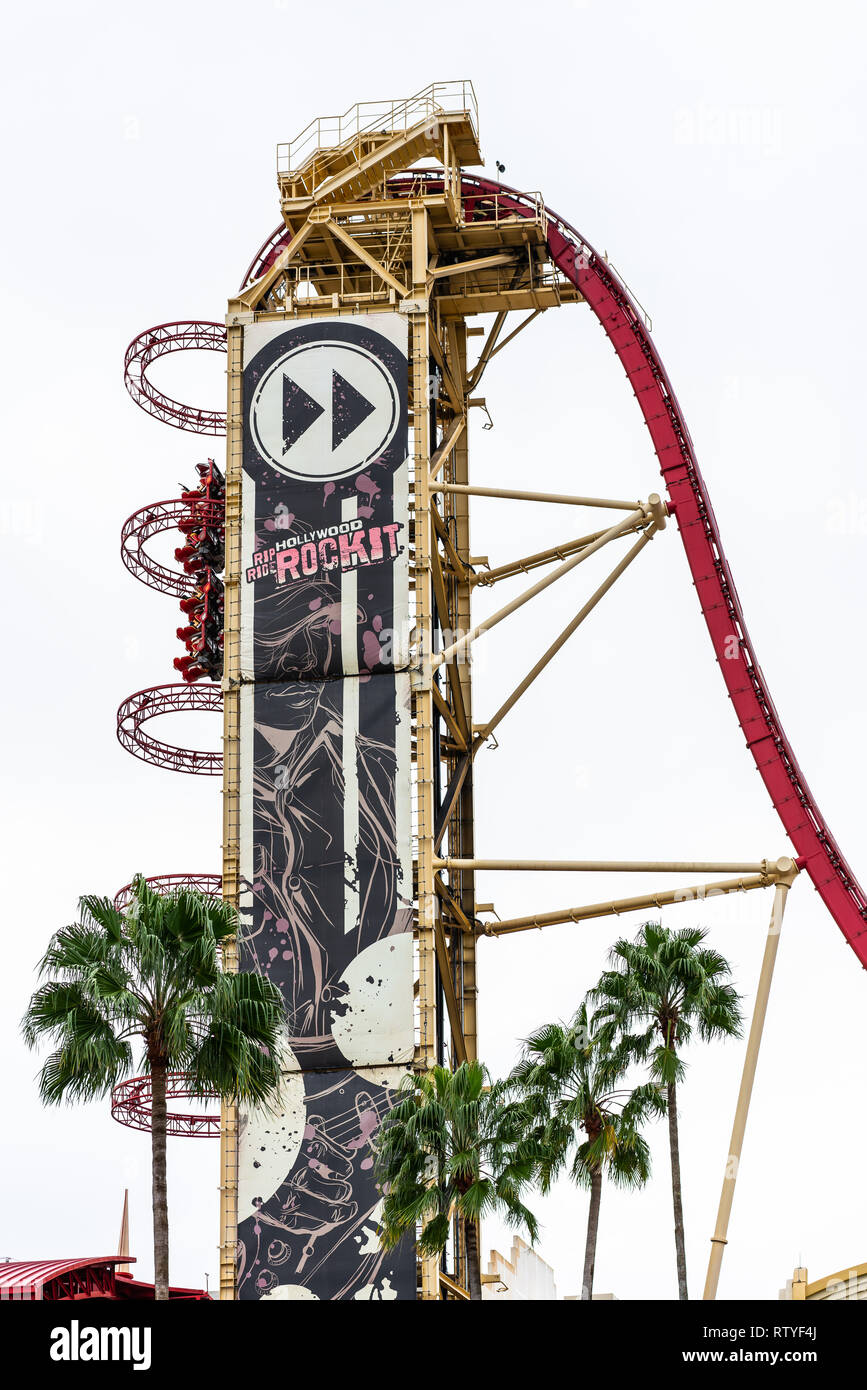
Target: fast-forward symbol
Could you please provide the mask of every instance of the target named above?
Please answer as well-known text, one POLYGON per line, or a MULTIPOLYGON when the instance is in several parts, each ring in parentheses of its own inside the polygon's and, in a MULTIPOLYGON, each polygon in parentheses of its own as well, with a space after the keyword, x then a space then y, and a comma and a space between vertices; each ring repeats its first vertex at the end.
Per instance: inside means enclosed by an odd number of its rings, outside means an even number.
POLYGON ((394 377, 383 362, 363 345, 322 342, 302 343, 276 360, 258 381, 250 406, 251 431, 261 455, 280 471, 299 478, 332 479, 351 476, 379 458, 390 442, 404 407, 394 377))
MULTIPOLYGON (((330 411, 331 415, 331 448, 333 453, 375 410, 376 406, 338 372, 332 368, 330 411)), ((284 373, 283 380, 283 454, 287 453, 325 411, 326 407, 316 400, 293 379, 284 373)))

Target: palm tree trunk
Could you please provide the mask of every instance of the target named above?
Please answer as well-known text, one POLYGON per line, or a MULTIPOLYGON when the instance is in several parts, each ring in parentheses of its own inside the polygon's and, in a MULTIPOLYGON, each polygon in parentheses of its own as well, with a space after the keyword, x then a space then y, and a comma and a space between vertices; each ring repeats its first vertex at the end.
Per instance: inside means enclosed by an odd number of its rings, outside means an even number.
POLYGON ((465 1242, 467 1266, 467 1282, 471 1301, 481 1301, 482 1295, 481 1274, 478 1237, 478 1227, 474 1221, 467 1219, 464 1223, 465 1242))
POLYGON ((151 1063, 152 1098, 152 1192, 155 1300, 169 1300, 169 1242, 167 1196, 166 1150, 167 1123, 166 1118, 166 1068, 164 1064, 151 1063))
POLYGON ((602 1188, 602 1169, 594 1169, 591 1178, 591 1192, 585 1250, 585 1257, 581 1297, 581 1301, 591 1301, 592 1298, 599 1216, 602 1188))
POLYGON ((684 1229, 679 1148, 676 1090, 676 1083, 672 1081, 667 1085, 667 1100, 670 1145, 672 1188, 679 1297, 680 1301, 688 1301, 684 1229))

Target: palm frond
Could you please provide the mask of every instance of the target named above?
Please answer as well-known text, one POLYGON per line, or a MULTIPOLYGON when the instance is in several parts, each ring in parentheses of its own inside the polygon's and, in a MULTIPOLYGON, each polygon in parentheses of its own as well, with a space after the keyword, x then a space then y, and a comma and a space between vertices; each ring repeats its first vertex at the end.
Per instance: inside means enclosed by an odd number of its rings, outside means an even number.
POLYGON ((218 945, 237 930, 235 910, 215 898, 184 888, 160 895, 140 874, 134 877, 129 905, 121 913, 108 898, 88 894, 80 900, 80 921, 55 933, 39 966, 44 982, 31 998, 21 1026, 26 1043, 33 1048, 46 1039, 56 1046, 40 1072, 40 1091, 46 1102, 92 1098, 104 1094, 133 1067, 131 1041, 137 1033, 143 1040, 145 1070, 157 1065, 190 1072, 202 1093, 265 1105, 280 1091, 279 1050, 286 1014, 279 990, 263 977, 251 974, 224 975, 219 968, 218 945))
POLYGON ((423 1074, 406 1076, 395 1092, 393 1105, 373 1141, 376 1178, 383 1192, 383 1225, 385 1243, 393 1244, 405 1231, 419 1227, 419 1247, 424 1254, 441 1253, 449 1239, 451 1216, 474 1222, 484 1211, 497 1211, 512 1224, 523 1224, 535 1239, 535 1220, 520 1201, 520 1194, 533 1178, 536 1165, 535 1137, 527 1132, 532 1116, 512 1084, 493 1082, 480 1062, 466 1062, 454 1070, 436 1066, 423 1074))

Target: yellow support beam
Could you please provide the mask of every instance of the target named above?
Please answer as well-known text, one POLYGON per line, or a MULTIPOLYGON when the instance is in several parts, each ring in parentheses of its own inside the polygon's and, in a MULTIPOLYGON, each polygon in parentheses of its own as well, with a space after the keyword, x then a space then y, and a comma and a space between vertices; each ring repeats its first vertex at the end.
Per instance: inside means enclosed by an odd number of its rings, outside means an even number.
POLYGON ((390 287, 396 291, 402 298, 407 296, 409 292, 407 287, 384 266, 369 252, 338 222, 330 220, 326 224, 331 233, 335 236, 360 260, 372 270, 390 287))

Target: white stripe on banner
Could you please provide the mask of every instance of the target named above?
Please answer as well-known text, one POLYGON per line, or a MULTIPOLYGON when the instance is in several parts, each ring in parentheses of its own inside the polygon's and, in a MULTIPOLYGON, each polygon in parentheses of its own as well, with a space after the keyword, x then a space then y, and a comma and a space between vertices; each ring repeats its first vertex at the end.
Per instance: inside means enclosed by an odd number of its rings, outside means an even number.
MULTIPOLYGON (((357 930, 360 914, 360 896, 357 884, 359 831, 357 740, 359 728, 359 696, 360 684, 357 674, 357 571, 351 569, 342 575, 341 600, 341 654, 344 677, 343 682, 342 758, 344 773, 344 851, 347 856, 344 915, 344 933, 357 930), (348 881, 353 874, 357 878, 354 885, 348 881)), ((357 519, 357 496, 342 501, 342 521, 357 519)))
MULTIPOLYGON (((255 761, 254 740, 256 685, 247 683, 241 685, 239 705, 239 779, 238 802, 239 830, 239 885, 238 910, 242 932, 253 932, 255 862, 254 841, 255 761)), ((274 772, 280 778, 286 769, 278 765, 274 772)), ((253 632, 252 617, 248 631, 253 632)))

